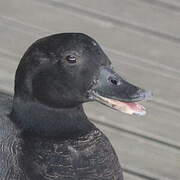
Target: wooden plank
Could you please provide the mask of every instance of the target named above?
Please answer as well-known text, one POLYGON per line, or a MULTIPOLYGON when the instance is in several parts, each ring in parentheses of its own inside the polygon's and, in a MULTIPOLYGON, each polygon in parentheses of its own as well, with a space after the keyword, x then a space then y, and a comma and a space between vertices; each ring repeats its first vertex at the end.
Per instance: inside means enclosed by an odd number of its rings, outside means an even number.
POLYGON ((166 179, 172 180, 176 180, 179 178, 180 174, 179 170, 180 166, 180 151, 173 150, 166 147, 161 146, 155 143, 154 144, 142 139, 143 138, 138 138, 122 132, 121 131, 117 131, 111 128, 97 124, 100 129, 107 135, 115 148, 118 154, 119 158, 122 163, 124 168, 129 167, 127 168, 133 170, 131 171, 139 172, 144 175, 153 179, 168 180, 166 179))
POLYGON ((180 12, 180 1, 178 0, 170 0, 172 1, 166 0, 136 0, 138 1, 145 2, 155 6, 159 6, 160 8, 164 8, 171 11, 178 13, 180 12))
MULTIPOLYGON (((168 4, 170 6, 171 5, 180 6, 180 1, 178 0, 170 0, 172 1, 166 0, 150 0, 150 1, 154 2, 152 1, 157 2, 159 2, 168 4)), ((143 1, 144 1, 145 0, 143 0, 143 1)), ((148 1, 149 1, 149 0, 148 0, 148 1)))
MULTIPOLYGON (((131 0, 120 0, 122 1, 116 0, 109 1, 107 0, 99 1, 93 0, 90 2, 87 0, 82 1, 80 0, 75 1, 71 0, 66 1, 62 0, 50 0, 53 2, 60 2, 64 4, 66 4, 72 7, 83 9, 83 11, 90 12, 99 15, 97 18, 101 18, 105 20, 109 17, 113 18, 111 19, 113 24, 113 20, 118 21, 119 21, 120 25, 124 22, 131 28, 136 27, 135 29, 141 31, 145 33, 149 33, 148 29, 152 30, 150 34, 154 34, 153 33, 153 31, 163 33, 164 35, 170 35, 175 37, 180 38, 179 32, 180 30, 180 25, 175 22, 180 22, 180 14, 170 12, 168 7, 170 6, 180 4, 176 2, 176 4, 169 1, 169 5, 166 1, 166 5, 167 9, 162 9, 160 5, 164 5, 165 1, 150 0, 135 0, 137 1, 131 0), (154 4, 157 4, 159 1, 159 6, 155 6, 154 4), (108 16, 107 18, 105 17, 108 16)), ((155 33, 154 33, 155 36, 157 34, 155 33)), ((163 37, 166 38, 165 36, 163 37)))

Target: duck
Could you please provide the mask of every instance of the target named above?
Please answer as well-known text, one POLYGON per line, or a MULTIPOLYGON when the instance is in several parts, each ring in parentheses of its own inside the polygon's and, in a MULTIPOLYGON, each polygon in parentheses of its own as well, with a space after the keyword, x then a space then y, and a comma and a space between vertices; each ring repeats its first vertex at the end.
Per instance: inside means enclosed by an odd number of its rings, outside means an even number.
POLYGON ((1 108, 0 115, 0 173, 1 179, 8 180, 123 180, 123 171, 115 151, 107 137, 89 120, 84 111, 83 104, 89 102, 96 101, 113 109, 118 110, 131 115, 145 115, 146 109, 137 102, 148 99, 151 95, 150 92, 136 86, 123 79, 113 68, 110 60, 96 41, 89 36, 83 33, 73 33, 70 32, 54 34, 41 38, 33 43, 27 50, 22 57, 16 71, 14 93, 12 97, 1 93, 0 98, 0 104, 1 108))

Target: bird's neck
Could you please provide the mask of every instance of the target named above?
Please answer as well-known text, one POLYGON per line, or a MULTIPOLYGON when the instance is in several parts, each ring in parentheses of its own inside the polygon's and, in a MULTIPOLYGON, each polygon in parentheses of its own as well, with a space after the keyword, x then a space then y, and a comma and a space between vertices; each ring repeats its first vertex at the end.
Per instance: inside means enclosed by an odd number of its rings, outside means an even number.
POLYGON ((16 98, 14 100, 13 106, 13 110, 11 114, 11 118, 12 120, 25 134, 33 136, 38 136, 47 138, 51 138, 66 139, 81 136, 88 133, 93 129, 95 128, 93 124, 88 120, 84 112, 82 105, 77 106, 72 108, 52 108, 36 102, 26 102, 20 99, 16 98))

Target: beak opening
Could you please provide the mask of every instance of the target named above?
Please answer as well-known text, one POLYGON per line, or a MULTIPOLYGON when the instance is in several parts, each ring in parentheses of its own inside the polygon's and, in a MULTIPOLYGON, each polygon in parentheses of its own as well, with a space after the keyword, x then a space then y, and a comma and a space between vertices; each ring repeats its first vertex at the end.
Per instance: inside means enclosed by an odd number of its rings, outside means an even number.
POLYGON ((152 98, 152 93, 148 91, 146 91, 136 86, 135 86, 124 80, 115 72, 109 67, 104 67, 100 69, 100 72, 96 80, 94 85, 90 91, 90 98, 116 110, 132 115, 136 115, 141 116, 146 114, 146 111, 144 106, 138 103, 137 102, 145 100, 148 100, 152 98))

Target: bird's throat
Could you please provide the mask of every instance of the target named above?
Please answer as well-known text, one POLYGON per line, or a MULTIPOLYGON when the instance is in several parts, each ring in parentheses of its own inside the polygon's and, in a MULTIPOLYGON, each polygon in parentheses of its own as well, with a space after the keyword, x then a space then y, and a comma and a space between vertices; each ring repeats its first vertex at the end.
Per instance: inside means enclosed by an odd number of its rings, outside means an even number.
POLYGON ((35 135, 45 138, 61 138, 66 139, 80 136, 89 133, 94 127, 94 126, 87 118, 84 112, 82 105, 76 106, 78 107, 68 108, 57 108, 59 109, 49 107, 35 102, 27 102, 23 101, 20 99, 14 99, 13 108, 13 110, 11 114, 11 118, 12 120, 17 126, 19 128, 26 134, 30 133, 32 137, 32 135, 37 136, 35 135))

